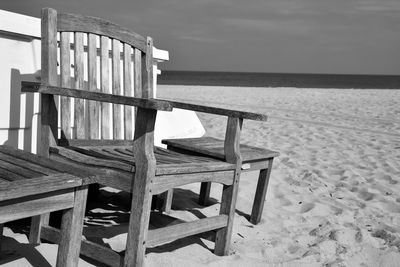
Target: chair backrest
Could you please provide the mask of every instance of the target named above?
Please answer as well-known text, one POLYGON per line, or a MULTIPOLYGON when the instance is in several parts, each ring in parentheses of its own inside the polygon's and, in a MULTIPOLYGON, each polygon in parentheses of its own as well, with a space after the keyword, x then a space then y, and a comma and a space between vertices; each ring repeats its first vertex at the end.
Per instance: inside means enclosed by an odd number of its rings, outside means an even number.
MULTIPOLYGON (((50 8, 44 8, 42 12, 42 82, 49 85, 108 93, 146 98, 151 98, 153 94, 152 51, 153 45, 151 37, 145 38, 127 29, 102 19, 98 18, 73 14, 61 14, 50 8)), ((135 110, 130 107, 77 99, 72 99, 65 96, 55 101, 58 108, 61 135, 56 138, 67 139, 118 139, 133 140, 135 110)))

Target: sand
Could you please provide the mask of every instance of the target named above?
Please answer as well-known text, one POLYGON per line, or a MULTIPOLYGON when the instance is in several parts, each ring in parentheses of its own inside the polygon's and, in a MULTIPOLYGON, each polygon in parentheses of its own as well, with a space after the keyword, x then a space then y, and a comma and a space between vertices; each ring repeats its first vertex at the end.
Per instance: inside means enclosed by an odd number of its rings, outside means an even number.
MULTIPOLYGON (((158 90, 159 97, 190 100, 203 103, 264 113, 269 115, 268 122, 245 121, 242 137, 243 143, 269 148, 280 152, 281 156, 275 160, 267 195, 262 222, 254 226, 246 219, 251 210, 257 175, 255 172, 242 174, 232 237, 230 256, 219 257, 212 254, 213 243, 204 237, 187 238, 149 251, 146 256, 146 266, 399 266, 400 258, 400 90, 359 90, 275 88, 204 87, 192 86, 160 86, 158 90)), ((45 266, 44 262, 54 265, 57 246, 52 244, 43 244, 34 248, 28 248, 26 236, 6 227, 4 249, 10 254, 23 255, 14 260, 3 262, 5 266, 45 266)), ((213 205, 203 208, 195 203, 199 186, 188 186, 178 190, 174 197, 172 216, 190 220, 195 219, 199 212, 206 215, 218 213, 220 186, 216 185, 212 189, 213 205)), ((102 236, 101 228, 93 230, 86 229, 89 238, 99 238, 117 250, 121 250, 126 236, 117 230, 126 226, 127 208, 119 209, 117 218, 115 210, 108 218, 99 219, 94 215, 107 213, 106 208, 93 208, 88 224, 116 225, 114 235, 102 236)), ((223 137, 226 118, 204 114, 198 114, 209 136, 223 137)), ((153 225, 166 220, 157 216, 151 220, 153 225)), ((92 266, 92 262, 81 260, 79 266, 92 266)))

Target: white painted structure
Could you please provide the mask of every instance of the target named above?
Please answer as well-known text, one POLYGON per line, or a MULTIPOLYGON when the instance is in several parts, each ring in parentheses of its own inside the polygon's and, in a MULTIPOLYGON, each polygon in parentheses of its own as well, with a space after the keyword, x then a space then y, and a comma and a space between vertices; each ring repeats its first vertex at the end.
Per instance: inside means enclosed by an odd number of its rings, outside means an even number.
MULTIPOLYGON (((40 19, 11 12, 0 10, 0 111, 0 144, 5 144, 32 152, 36 152, 37 139, 38 134, 39 94, 25 94, 20 92, 20 84, 22 80, 29 81, 34 81, 40 79, 40 19)), ((186 111, 176 109, 172 112, 168 113, 164 112, 159 114, 157 118, 155 137, 155 143, 159 145, 162 138, 195 137, 202 136, 205 131, 198 118, 194 112, 186 111)), ((169 60, 169 55, 168 51, 158 49, 154 47, 153 54, 155 59, 154 66, 154 95, 156 91, 157 74, 162 73, 157 67, 157 63, 169 60)))

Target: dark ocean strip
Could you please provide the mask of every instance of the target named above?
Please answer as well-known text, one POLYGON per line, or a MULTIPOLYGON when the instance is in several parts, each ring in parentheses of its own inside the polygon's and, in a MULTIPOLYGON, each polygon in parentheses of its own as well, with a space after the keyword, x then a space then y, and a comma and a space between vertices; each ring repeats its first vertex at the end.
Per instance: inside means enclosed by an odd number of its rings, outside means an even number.
POLYGON ((364 75, 330 74, 307 74, 285 73, 258 73, 236 72, 212 72, 190 71, 162 71, 162 75, 158 76, 158 84, 177 85, 192 85, 215 86, 231 86, 254 87, 286 87, 309 88, 329 88, 352 89, 400 89, 400 75, 364 75))

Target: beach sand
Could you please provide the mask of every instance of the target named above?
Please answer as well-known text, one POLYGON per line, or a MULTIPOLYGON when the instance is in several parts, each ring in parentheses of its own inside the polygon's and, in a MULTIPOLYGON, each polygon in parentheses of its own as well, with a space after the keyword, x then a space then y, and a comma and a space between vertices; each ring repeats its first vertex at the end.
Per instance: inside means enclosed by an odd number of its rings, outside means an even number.
MULTIPOLYGON (((148 250, 145 266, 399 266, 400 260, 400 90, 299 89, 293 88, 261 88, 174 86, 163 85, 158 88, 159 98, 183 99, 213 105, 269 114, 268 122, 244 121, 241 142, 278 151, 282 154, 275 160, 267 195, 262 221, 257 225, 252 225, 247 219, 251 210, 258 172, 244 173, 241 179, 231 243, 231 252, 229 256, 219 257, 212 254, 213 243, 204 236, 188 238, 148 250)), ((57 245, 44 243, 34 248, 26 247, 27 239, 25 234, 18 233, 11 225, 5 228, 6 237, 2 247, 7 255, 21 255, 14 260, 0 261, 5 266, 46 266, 45 262, 54 265, 57 245)), ((98 228, 89 226, 86 230, 89 239, 98 239, 117 250, 122 250, 126 236, 122 233, 128 218, 127 207, 109 212, 105 207, 93 207, 87 223, 91 225, 100 224, 98 228), (104 236, 104 228, 109 225, 114 225, 113 235, 104 236), (100 218, 95 214, 110 214, 100 218)), ((191 220, 202 214, 206 215, 218 213, 221 186, 213 185, 211 193, 213 204, 205 208, 195 204, 199 186, 190 185, 177 190, 174 196, 172 216, 182 219, 191 220)), ((199 113, 199 117, 209 136, 224 137, 226 118, 199 113)), ((168 223, 169 219, 154 215, 151 224, 168 223)), ((81 260, 79 266, 92 266, 93 262, 81 260)), ((104 196, 112 196, 109 192, 103 191, 104 196)), ((123 194, 116 195, 124 199, 123 194)))

